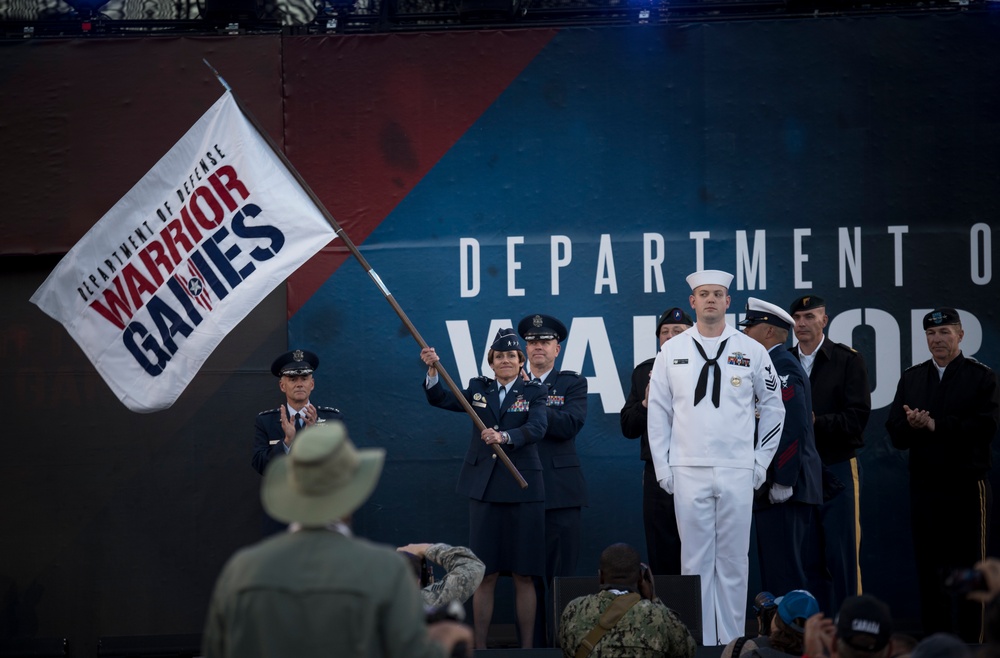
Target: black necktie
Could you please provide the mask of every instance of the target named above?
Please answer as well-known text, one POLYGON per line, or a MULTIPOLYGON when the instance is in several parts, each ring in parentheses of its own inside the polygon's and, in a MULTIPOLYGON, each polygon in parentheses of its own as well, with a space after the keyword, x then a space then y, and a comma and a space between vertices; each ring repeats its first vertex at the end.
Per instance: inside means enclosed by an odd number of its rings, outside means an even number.
POLYGON ((305 420, 304 416, 301 412, 296 414, 296 431, 301 430, 305 425, 305 420))
POLYGON ((720 405, 721 383, 721 369, 718 364, 718 360, 722 354, 728 341, 727 337, 719 346, 716 356, 710 360, 701 345, 695 340, 694 342, 700 354, 706 361, 703 367, 696 387, 694 403, 696 405, 705 397, 706 393, 709 368, 714 366, 714 378, 712 402, 717 409, 720 405))

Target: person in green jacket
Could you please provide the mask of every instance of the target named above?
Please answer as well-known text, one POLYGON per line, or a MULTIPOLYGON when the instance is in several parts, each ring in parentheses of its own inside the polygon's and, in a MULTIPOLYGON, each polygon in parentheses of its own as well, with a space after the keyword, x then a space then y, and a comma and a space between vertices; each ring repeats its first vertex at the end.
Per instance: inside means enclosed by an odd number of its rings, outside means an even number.
POLYGON ((203 637, 203 658, 309 658, 321 656, 436 658, 454 655, 455 647, 464 643, 464 654, 472 658, 472 631, 468 626, 448 620, 427 626, 420 594, 406 560, 393 549, 353 536, 347 524, 352 513, 369 497, 377 485, 385 457, 384 449, 355 449, 342 422, 333 421, 302 430, 285 459, 272 460, 265 472, 260 495, 265 509, 272 517, 290 524, 289 530, 237 551, 224 566, 212 594, 203 637))

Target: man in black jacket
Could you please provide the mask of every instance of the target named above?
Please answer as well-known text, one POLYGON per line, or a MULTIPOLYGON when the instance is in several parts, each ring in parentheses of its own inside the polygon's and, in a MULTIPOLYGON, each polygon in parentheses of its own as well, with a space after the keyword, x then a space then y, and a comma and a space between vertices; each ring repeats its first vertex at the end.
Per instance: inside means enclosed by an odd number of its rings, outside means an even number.
POLYGON ((537 587, 540 613, 536 627, 536 644, 549 643, 549 623, 543 616, 550 608, 545 603, 545 590, 551 586, 553 577, 574 576, 580 547, 582 507, 587 506, 587 489, 576 448, 575 440, 586 419, 588 390, 587 378, 574 371, 555 369, 555 361, 569 332, 562 322, 549 315, 536 314, 524 317, 518 324, 518 333, 526 341, 527 365, 522 375, 525 379, 538 382, 544 387, 547 422, 547 431, 536 449, 542 465, 545 491, 545 537, 546 568, 543 586, 537 587))
POLYGON ((579 552, 581 508, 587 504, 586 486, 574 440, 585 422, 587 410, 587 379, 576 372, 555 370, 555 360, 568 333, 564 324, 554 317, 536 314, 522 319, 518 325, 518 333, 526 340, 527 371, 525 378, 542 384, 546 390, 547 430, 538 447, 545 482, 546 548, 546 579, 549 583, 553 577, 574 575, 579 552))
POLYGON ((964 335, 959 315, 954 308, 936 308, 922 319, 931 359, 905 370, 899 382, 886 425, 895 448, 909 451, 912 529, 924 634, 943 632, 957 633, 968 643, 982 643, 982 603, 952 597, 945 587, 947 576, 958 569, 969 569, 985 558, 986 534, 990 521, 992 494, 988 473, 991 466, 991 445, 1000 421, 997 379, 991 368, 963 355, 959 346, 964 335))
MULTIPOLYGON (((649 566, 654 575, 671 575, 680 574, 680 540, 675 517, 673 495, 665 492, 657 481, 648 442, 647 415, 649 380, 655 357, 651 357, 636 366, 632 374, 630 393, 620 413, 621 433, 628 439, 641 438, 640 457, 644 462, 643 480, 643 521, 649 566)), ((677 306, 662 313, 657 321, 656 332, 659 346, 693 326, 692 318, 677 306)))
POLYGON ((276 358, 271 366, 271 372, 278 380, 279 388, 285 397, 284 404, 270 410, 260 412, 255 421, 255 433, 252 466, 262 476, 272 457, 287 455, 297 433, 306 427, 334 420, 344 421, 343 415, 338 409, 331 407, 315 406, 311 403, 310 396, 315 386, 313 375, 319 364, 319 356, 307 350, 294 350, 285 353, 276 358))
MULTIPOLYGON (((278 386, 284 397, 283 403, 276 408, 260 412, 255 420, 253 453, 251 463, 254 469, 262 475, 272 459, 281 458, 288 454, 298 433, 308 427, 332 421, 344 421, 344 415, 337 408, 313 405, 310 398, 316 384, 312 373, 319 367, 319 357, 310 351, 297 349, 280 355, 272 362, 271 371, 278 380, 278 386)), ((287 526, 263 513, 262 532, 267 535, 283 531, 287 526)))
POLYGON ((823 331, 828 322, 825 300, 813 294, 795 299, 789 310, 795 322, 794 332, 799 344, 790 350, 799 360, 809 377, 811 386, 815 442, 823 464, 824 502, 820 505, 821 543, 827 577, 814 593, 824 612, 833 615, 846 597, 863 593, 859 558, 861 541, 860 508, 861 473, 856 453, 864 444, 864 432, 871 410, 871 395, 865 363, 860 354, 851 347, 826 339, 823 331))

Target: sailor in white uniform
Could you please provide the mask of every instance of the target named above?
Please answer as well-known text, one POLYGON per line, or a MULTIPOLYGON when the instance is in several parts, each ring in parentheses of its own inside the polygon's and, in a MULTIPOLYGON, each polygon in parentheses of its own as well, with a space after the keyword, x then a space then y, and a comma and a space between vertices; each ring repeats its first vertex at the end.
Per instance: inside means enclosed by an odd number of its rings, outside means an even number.
POLYGON ((734 275, 716 270, 701 270, 686 277, 692 292, 690 303, 698 318, 694 326, 663 345, 652 369, 648 406, 649 442, 658 482, 669 493, 673 493, 681 548, 681 573, 701 576, 704 645, 723 645, 744 634, 749 566, 748 555, 754 490, 762 484, 779 443, 784 415, 780 383, 766 350, 759 343, 726 324, 725 315, 731 301, 727 290, 734 275), (755 446, 755 420, 759 439, 755 446))

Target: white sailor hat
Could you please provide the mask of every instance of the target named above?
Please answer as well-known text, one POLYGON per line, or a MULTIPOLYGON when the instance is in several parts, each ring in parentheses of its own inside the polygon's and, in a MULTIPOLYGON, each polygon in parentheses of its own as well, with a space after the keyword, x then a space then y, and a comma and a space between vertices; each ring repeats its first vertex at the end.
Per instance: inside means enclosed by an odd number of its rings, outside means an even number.
POLYGON ((685 278, 692 291, 698 287, 704 285, 719 285, 728 289, 733 279, 733 275, 724 271, 716 270, 703 270, 692 273, 685 278))
POLYGON ((761 323, 767 323, 784 329, 788 329, 794 325, 794 320, 787 312, 780 307, 754 297, 750 297, 747 302, 746 307, 746 318, 738 324, 741 326, 746 327, 761 323))

